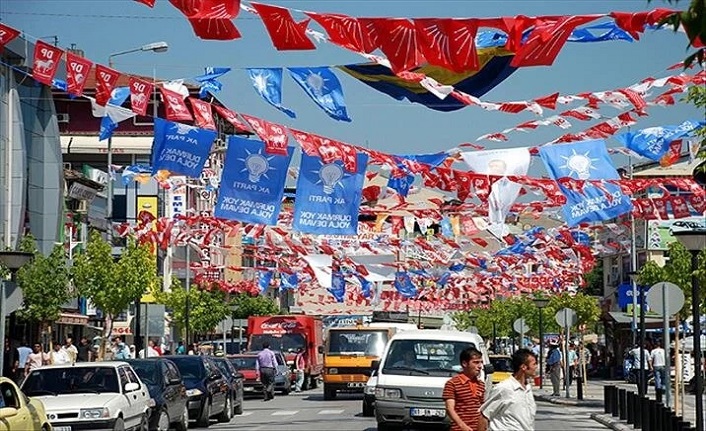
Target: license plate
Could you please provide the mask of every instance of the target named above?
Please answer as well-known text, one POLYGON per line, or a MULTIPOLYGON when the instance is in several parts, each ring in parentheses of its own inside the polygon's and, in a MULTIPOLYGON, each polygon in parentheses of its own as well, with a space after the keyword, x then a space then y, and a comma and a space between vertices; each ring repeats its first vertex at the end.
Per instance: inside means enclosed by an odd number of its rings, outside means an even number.
POLYGON ((254 387, 245 387, 242 389, 246 392, 249 392, 254 391, 254 387))
POLYGON ((347 383, 347 385, 348 388, 361 388, 365 387, 366 383, 360 382, 351 382, 347 383))
POLYGON ((53 426, 52 429, 54 431, 72 431, 72 430, 71 426, 53 426))
POLYGON ((446 409, 440 409, 418 408, 410 408, 410 416, 415 417, 446 417, 446 409))

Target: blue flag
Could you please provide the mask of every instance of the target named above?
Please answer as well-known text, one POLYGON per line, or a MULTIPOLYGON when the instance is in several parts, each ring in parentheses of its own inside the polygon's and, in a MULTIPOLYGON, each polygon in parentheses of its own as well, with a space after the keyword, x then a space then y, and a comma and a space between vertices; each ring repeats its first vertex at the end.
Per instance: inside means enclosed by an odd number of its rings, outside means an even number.
POLYGON ((114 130, 118 128, 118 123, 113 121, 109 116, 101 117, 101 122, 99 136, 99 141, 103 141, 112 137, 114 130))
POLYGON ((615 40, 624 40, 632 43, 634 40, 630 34, 618 27, 615 22, 612 21, 575 29, 567 40, 570 42, 595 42, 615 40), (597 30, 596 34, 593 33, 597 30))
POLYGON ((122 184, 127 187, 130 183, 141 177, 151 177, 152 173, 152 169, 150 166, 138 164, 134 164, 136 165, 131 165, 124 168, 121 177, 122 184))
POLYGON ((258 286, 261 294, 265 294, 268 290, 273 276, 273 271, 258 271, 258 286))
MULTIPOLYGON (((583 180, 612 179, 619 179, 619 176, 609 157, 604 140, 592 140, 569 144, 541 146, 539 152, 552 180, 567 177, 583 180)), ((583 222, 592 222, 608 220, 631 211, 632 205, 629 197, 624 195, 618 186, 606 183, 602 186, 610 193, 610 197, 598 188, 586 182, 582 194, 559 185, 560 189, 567 199, 567 203, 563 207, 564 217, 568 226, 575 226, 583 222)))
POLYGON ((403 271, 399 271, 395 273, 394 287, 395 287, 397 291, 401 293, 403 297, 407 298, 411 298, 417 296, 417 290, 412 281, 408 273, 403 271))
POLYGON ((293 229, 303 233, 341 235, 357 235, 358 215, 362 194, 362 189, 368 157, 366 154, 357 153, 357 172, 353 173, 346 171, 341 161, 336 161, 326 164, 319 157, 302 154, 299 177, 297 183, 294 212, 293 229))
POLYGON ((454 234, 452 224, 450 219, 446 216, 444 216, 440 222, 441 232, 443 236, 450 238, 454 237, 454 234))
POLYGON ((251 79, 254 88, 263 99, 279 110, 283 112, 291 118, 296 118, 296 114, 292 111, 282 105, 282 68, 249 68, 247 70, 251 79))
POLYGON ((391 176, 388 181, 387 187, 392 189, 396 191, 400 196, 407 197, 410 189, 415 179, 414 175, 406 175, 399 178, 391 176))
POLYGON ((327 67, 302 67, 298 68, 287 68, 292 77, 318 106, 326 112, 331 117, 336 120, 349 122, 352 120, 348 117, 345 104, 342 87, 336 75, 327 67))
POLYGON ((691 135, 694 130, 700 129, 704 125, 704 121, 688 120, 678 125, 662 126, 643 129, 635 132, 630 132, 619 135, 615 138, 627 148, 644 157, 655 161, 659 161, 669 149, 670 143, 683 137, 691 135))
POLYGON ((363 297, 367 298, 371 298, 373 296, 372 293, 372 283, 359 274, 356 274, 356 276, 359 281, 361 285, 361 290, 363 297))
POLYGON ((346 288, 345 284, 345 280, 342 271, 332 271, 331 288, 327 290, 333 295, 337 302, 341 303, 344 302, 346 288))
POLYGON ((288 167, 294 150, 291 146, 287 148, 288 156, 265 154, 264 144, 260 141, 246 139, 235 136, 230 136, 226 153, 218 198, 214 212, 215 217, 255 224, 276 225, 282 202, 288 167))
POLYGON ((451 277, 452 273, 449 271, 445 271, 437 281, 437 284, 441 287, 445 287, 451 277))
POLYGON ((172 122, 159 118, 154 118, 153 174, 161 170, 167 170, 174 174, 179 174, 199 179, 213 143, 217 136, 217 132, 179 123, 172 122))
POLYGON ((222 87, 222 83, 217 79, 229 72, 232 68, 212 67, 206 67, 204 74, 194 78, 197 82, 201 83, 199 95, 202 99, 206 97, 208 92, 215 93, 221 91, 222 87))
POLYGON ((296 273, 288 274, 282 273, 281 276, 280 292, 284 291, 288 289, 293 290, 298 287, 298 278, 296 273))

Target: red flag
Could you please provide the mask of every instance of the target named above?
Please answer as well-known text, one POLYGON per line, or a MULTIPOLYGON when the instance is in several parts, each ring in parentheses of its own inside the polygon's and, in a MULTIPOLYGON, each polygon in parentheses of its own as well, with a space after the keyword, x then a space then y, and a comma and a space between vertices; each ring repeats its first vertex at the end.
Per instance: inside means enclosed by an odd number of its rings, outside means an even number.
POLYGON ((358 19, 349 16, 336 14, 321 14, 309 12, 304 13, 310 17, 320 25, 327 33, 331 42, 344 48, 357 52, 362 52, 369 53, 375 50, 376 46, 371 48, 368 34, 364 31, 363 26, 358 19))
POLYGON ((171 121, 182 121, 193 120, 193 119, 183 99, 182 95, 176 92, 160 87, 163 99, 165 103, 166 118, 171 121))
POLYGON ((668 150, 662 157, 659 162, 661 167, 667 167, 672 165, 678 161, 681 156, 682 144, 682 140, 675 140, 670 143, 668 150))
POLYGON ((685 198, 677 196, 671 196, 669 199, 672 208, 672 212, 675 219, 690 217, 690 212, 685 198))
POLYGON ((46 85, 51 86, 55 74, 58 68, 63 52, 61 49, 48 44, 41 40, 37 40, 35 47, 33 65, 33 71, 32 75, 37 81, 46 85))
POLYGON ((706 212, 706 198, 702 195, 698 195, 694 194, 689 197, 689 201, 692 206, 697 212, 702 213, 706 212))
POLYGON ((301 148, 304 153, 310 156, 314 156, 319 155, 318 150, 320 143, 317 135, 301 131, 294 129, 290 129, 293 136, 301 148))
POLYGON ((239 0, 170 0, 170 2, 186 16, 193 29, 195 34, 200 38, 208 40, 233 40, 242 36, 232 21, 238 15, 240 8, 240 4, 239 0))
POLYGON ((251 3, 252 7, 256 10, 264 24, 273 44, 277 50, 311 50, 315 49, 315 44, 306 36, 306 31, 310 18, 299 23, 295 22, 288 9, 275 6, 256 3, 251 3))
POLYGON ((582 16, 563 16, 556 20, 538 21, 526 41, 520 45, 514 57, 511 62, 511 66, 517 67, 530 66, 551 65, 572 32, 578 26, 596 20, 600 15, 590 15, 582 16))
POLYGON ((419 45, 419 49, 429 64, 439 66, 457 72, 477 70, 479 65, 475 41, 478 25, 477 20, 473 19, 430 18, 426 19, 413 19, 416 30, 416 34, 419 45))
POLYGON ((93 64, 90 60, 72 53, 73 52, 66 52, 66 60, 67 92, 72 95, 77 96, 81 96, 88 76, 93 64))
POLYGON ((110 100, 112 91, 121 75, 120 72, 99 64, 96 64, 95 70, 96 88, 96 103, 101 106, 105 106, 108 102, 110 100))
POLYGON ((216 125, 212 113, 211 104, 196 98, 191 97, 188 99, 192 107, 194 114, 195 121, 195 125, 202 128, 212 130, 216 130, 216 125))
POLYGON ((268 154, 287 155, 287 147, 288 141, 287 128, 278 124, 272 123, 259 118, 243 114, 240 115, 250 124, 255 132, 265 143, 265 152, 268 154))
POLYGON ((140 116, 146 116, 149 100, 154 90, 154 86, 153 83, 131 76, 129 80, 131 110, 140 116))
POLYGON ((139 3, 145 4, 147 6, 151 8, 153 8, 156 0, 133 0, 139 3))
POLYGON ((0 50, 7 44, 14 39, 20 34, 20 31, 0 23, 0 50))
POLYGON ((407 19, 401 18, 370 18, 378 33, 387 36, 380 39, 380 48, 387 57, 395 73, 409 70, 421 64, 424 59, 420 52, 417 44, 416 29, 413 23, 407 19))
POLYGON ((660 219, 664 220, 668 220, 669 218, 667 210, 667 206, 668 198, 656 198, 652 199, 655 210, 660 219))
POLYGON ((250 132, 250 127, 239 119, 236 112, 226 108, 217 105, 213 105, 220 116, 234 126, 236 132, 250 132))

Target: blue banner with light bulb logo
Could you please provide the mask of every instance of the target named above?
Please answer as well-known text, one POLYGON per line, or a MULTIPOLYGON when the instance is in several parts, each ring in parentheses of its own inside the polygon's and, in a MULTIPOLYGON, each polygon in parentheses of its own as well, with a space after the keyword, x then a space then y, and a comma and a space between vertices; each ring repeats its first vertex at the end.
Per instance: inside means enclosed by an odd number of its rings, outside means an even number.
POLYGON ((282 202, 288 168, 293 154, 294 148, 290 146, 287 150, 287 156, 277 155, 271 155, 265 152, 264 143, 260 141, 245 139, 235 136, 229 138, 214 216, 221 218, 249 223, 269 225, 276 225, 282 202))
POLYGON ((323 162, 321 158, 303 153, 300 168, 295 199, 293 229, 302 233, 340 235, 357 235, 358 216, 368 155, 357 153, 357 172, 350 172, 345 169, 342 162, 338 160, 328 163, 323 162))

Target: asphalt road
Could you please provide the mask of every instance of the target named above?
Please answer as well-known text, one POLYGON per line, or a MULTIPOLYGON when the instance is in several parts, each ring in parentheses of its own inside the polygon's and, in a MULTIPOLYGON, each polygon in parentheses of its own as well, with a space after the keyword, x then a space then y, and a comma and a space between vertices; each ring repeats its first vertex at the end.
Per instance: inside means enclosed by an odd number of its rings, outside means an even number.
MULTIPOLYGON (((220 424, 213 421, 209 430, 228 430, 239 429, 255 431, 259 430, 288 431, 376 431, 376 422, 374 418, 361 417, 362 395, 340 394, 334 401, 324 401, 321 389, 299 393, 292 393, 287 396, 277 395, 274 400, 265 402, 261 399, 245 399, 244 414, 236 417, 228 424, 220 424)), ((572 430, 593 431, 606 430, 607 428, 592 420, 589 415, 598 410, 575 407, 570 407, 538 402, 537 406, 536 431, 559 431, 572 430)))

